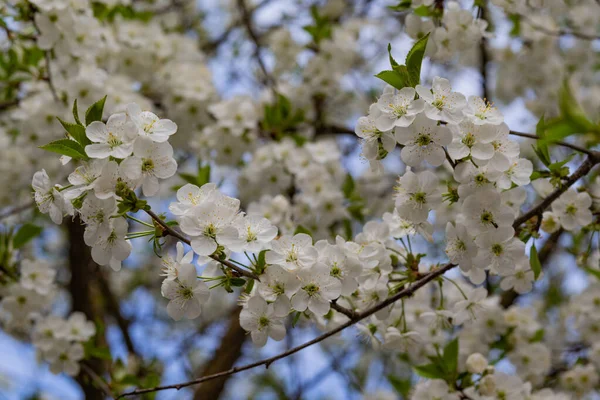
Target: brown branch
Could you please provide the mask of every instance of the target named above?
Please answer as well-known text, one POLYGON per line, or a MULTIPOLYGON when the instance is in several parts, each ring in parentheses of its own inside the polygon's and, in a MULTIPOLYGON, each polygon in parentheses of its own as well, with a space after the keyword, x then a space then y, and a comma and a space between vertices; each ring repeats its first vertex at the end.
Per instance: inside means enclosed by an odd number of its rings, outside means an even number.
POLYGON ((252 14, 248 8, 247 8, 245 0, 237 0, 237 4, 241 15, 241 22, 245 27, 247 32, 255 47, 253 55, 259 65, 261 70, 264 75, 264 80, 266 84, 272 88, 274 88, 276 82, 270 74, 260 54, 261 45, 259 37, 257 33, 255 32, 252 21, 252 14))
MULTIPOLYGON (((559 229, 559 230, 551 234, 546 241, 542 247, 539 252, 539 259, 543 269, 545 265, 549 260, 553 253, 557 248, 557 244, 560 237, 565 231, 563 229, 559 229)), ((509 290, 503 292, 500 298, 500 303, 502 307, 506 309, 512 305, 516 301, 520 294, 513 290, 509 290)))
POLYGON ((16 100, 1 102, 0 105, 0 111, 2 111, 19 104, 19 100, 17 98, 16 100))
MULTIPOLYGON (((355 135, 355 132, 349 128, 343 126, 335 125, 329 125, 322 127, 315 135, 325 135, 329 134, 338 135, 355 135)), ((562 141, 554 141, 549 144, 553 144, 569 148, 576 151, 580 152, 589 156, 596 157, 596 152, 574 144, 562 141)), ((541 140, 541 138, 534 134, 520 132, 518 131, 510 130, 509 134, 516 136, 527 138, 535 140, 541 140)))
POLYGON ((519 17, 525 21, 529 25, 536 30, 549 35, 554 36, 562 36, 566 35, 573 36, 580 39, 593 41, 600 39, 600 36, 587 34, 582 32, 563 29, 553 30, 537 24, 533 21, 527 16, 522 14, 515 14, 519 17))
POLYGON ((23 205, 15 207, 1 214, 0 215, 0 220, 2 220, 11 216, 22 212, 34 207, 36 203, 33 201, 23 205))
POLYGON ((132 354, 137 354, 133 341, 129 333, 130 321, 122 315, 119 302, 112 291, 108 282, 101 270, 98 270, 98 279, 100 290, 106 303, 106 309, 115 319, 119 328, 121 331, 128 351, 132 354))
MULTIPOLYGON (((227 331, 221 340, 219 347, 214 353, 210 360, 205 363, 201 376, 210 375, 233 367, 242 354, 242 347, 247 337, 246 332, 240 325, 239 318, 241 310, 238 308, 232 312, 229 321, 229 325, 227 331)), ((204 383, 195 389, 194 400, 213 399, 218 399, 222 392, 229 377, 227 376, 204 383)))
POLYGON ((239 367, 235 367, 225 371, 203 377, 190 381, 171 385, 159 386, 153 388, 139 389, 121 394, 117 399, 135 395, 171 389, 179 389, 215 379, 231 375, 263 365, 267 368, 274 362, 296 353, 304 349, 322 341, 340 332, 362 320, 406 297, 413 295, 417 290, 456 266, 457 265, 449 263, 436 270, 424 275, 410 286, 372 307, 364 311, 357 313, 356 317, 317 337, 312 340, 272 357, 239 367))
MULTIPOLYGON (((225 30, 222 34, 213 40, 202 45, 200 50, 207 52, 211 52, 215 50, 228 39, 231 34, 236 29, 240 27, 239 23, 242 22, 238 20, 234 20, 225 30)), ((252 8, 251 7, 250 13, 252 14, 258 10, 269 4, 273 0, 264 0, 252 8)), ((268 29, 271 31, 276 28, 278 28, 281 26, 275 26, 268 29)))
MULTIPOLYGON (((577 145, 562 141, 550 142, 554 144, 569 148, 588 155, 594 157, 596 156, 594 151, 587 149, 577 145)), ((540 140, 540 137, 534 134, 525 133, 511 130, 510 133, 512 135, 523 137, 535 140, 540 140)))
MULTIPOLYGON (((67 224, 69 249, 68 254, 69 266, 71 277, 68 287, 71 297, 72 311, 78 311, 83 312, 89 321, 102 321, 104 317, 101 302, 102 297, 98 289, 94 271, 98 267, 91 257, 91 249, 84 242, 83 237, 85 228, 80 219, 68 220, 67 224)), ((83 391, 85 400, 103 400, 106 396, 87 379, 83 370, 75 377, 83 391)), ((97 359, 87 360, 88 366, 100 377, 106 370, 106 365, 104 361, 97 359)), ((106 346, 105 336, 97 334, 94 338, 94 344, 99 347, 106 346)))
MULTIPOLYGON (((180 233, 173 229, 168 225, 156 214, 152 210, 147 210, 146 213, 155 221, 161 226, 165 233, 174 237, 189 245, 191 244, 190 240, 184 236, 180 233)), ((254 273, 241 268, 238 266, 226 260, 221 260, 218 256, 212 255, 209 257, 234 271, 235 271, 239 274, 248 278, 254 279, 260 281, 259 277, 254 273)))
POLYGON ((106 382, 90 367, 84 362, 80 364, 84 372, 95 382, 99 389, 101 389, 107 397, 114 398, 115 396, 110 388, 106 382))
POLYGON ((518 232, 520 225, 527 221, 531 218, 535 216, 541 217, 541 215, 551 204, 574 184, 578 180, 589 172, 600 160, 600 153, 593 152, 580 166, 576 171, 563 182, 561 186, 545 198, 536 206, 515 220, 512 227, 518 232))

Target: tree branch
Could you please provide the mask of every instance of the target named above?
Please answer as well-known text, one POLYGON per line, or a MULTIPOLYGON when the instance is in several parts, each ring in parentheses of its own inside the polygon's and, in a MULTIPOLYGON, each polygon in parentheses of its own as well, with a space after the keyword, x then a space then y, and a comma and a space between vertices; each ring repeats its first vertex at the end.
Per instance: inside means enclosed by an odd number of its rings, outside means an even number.
POLYGON ((121 394, 117 399, 135 395, 171 389, 178 389, 194 385, 214 379, 220 378, 231 375, 263 365, 267 368, 274 362, 296 353, 304 349, 322 341, 338 333, 381 310, 393 304, 403 298, 411 296, 417 290, 456 266, 455 264, 449 263, 438 269, 423 275, 422 278, 414 282, 411 286, 407 287, 399 292, 376 305, 362 312, 357 313, 356 317, 317 337, 312 340, 272 357, 239 367, 235 367, 225 371, 203 377, 190 381, 171 385, 159 386, 153 388, 139 389, 121 394))
POLYGON ((516 14, 521 18, 529 25, 536 30, 552 36, 561 36, 566 35, 573 36, 580 39, 593 41, 600 39, 600 36, 587 34, 582 32, 563 29, 553 30, 537 24, 531 20, 528 16, 521 14, 516 14))
POLYGON ((561 186, 545 198, 536 206, 515 220, 513 224, 513 227, 517 232, 520 225, 535 216, 541 216, 544 210, 550 206, 557 198, 565 192, 578 180, 589 172, 600 160, 600 153, 593 152, 567 180, 563 182, 561 186))
POLYGON ((246 5, 245 0, 237 0, 237 4, 241 15, 241 21, 245 27, 247 32, 255 47, 253 55, 257 62, 264 76, 265 83, 273 89, 275 85, 275 81, 268 71, 260 54, 261 45, 260 44, 260 40, 257 34, 254 29, 252 22, 252 13, 248 9, 246 5))
POLYGON ((33 201, 30 202, 20 206, 15 207, 4 212, 4 213, 0 214, 0 220, 2 220, 16 214, 20 213, 29 209, 35 206, 37 204, 33 201))
POLYGON ((114 316, 118 326, 122 333, 128 351, 132 354, 137 354, 133 341, 129 333, 130 321, 124 317, 121 311, 119 302, 112 291, 108 282, 102 271, 98 270, 98 280, 101 293, 102 292, 106 305, 107 311, 114 316))
MULTIPOLYGON (((160 225, 165 233, 174 237, 189 245, 191 244, 190 240, 169 226, 156 214, 152 210, 147 210, 146 213, 155 221, 160 225)), ((220 260, 217 256, 211 255, 210 258, 235 271, 241 275, 246 277, 260 281, 259 277, 254 273, 241 268, 238 266, 226 260, 220 260)))
MULTIPOLYGON (((562 141, 551 142, 551 143, 572 149, 585 154, 592 157, 596 157, 596 153, 593 151, 582 147, 577 145, 562 141)), ((509 134, 516 136, 523 137, 535 140, 541 140, 538 136, 534 134, 525 133, 511 130, 509 134)))

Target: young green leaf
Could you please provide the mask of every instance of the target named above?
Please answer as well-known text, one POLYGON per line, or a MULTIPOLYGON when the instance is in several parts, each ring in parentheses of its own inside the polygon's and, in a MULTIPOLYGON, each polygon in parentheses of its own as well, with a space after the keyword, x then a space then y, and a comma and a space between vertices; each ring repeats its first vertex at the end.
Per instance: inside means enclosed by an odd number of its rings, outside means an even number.
POLYGON ((344 195, 345 198, 350 198, 353 193, 354 193, 355 187, 355 183, 353 178, 351 174, 347 174, 345 179, 342 185, 342 191, 344 195))
POLYGON ((86 135, 85 127, 82 125, 67 122, 58 117, 57 118, 63 127, 71 137, 84 147, 89 144, 92 143, 86 135))
POLYGON ((36 225, 29 223, 25 223, 27 224, 22 225, 15 235, 12 240, 13 248, 18 249, 22 247, 27 243, 40 234, 43 230, 42 228, 36 225))
POLYGON ((545 125, 544 116, 542 116, 536 126, 536 134, 541 140, 537 140, 536 146, 534 146, 534 150, 544 165, 549 166, 551 162, 551 159, 549 154, 548 143, 545 139, 545 125))
POLYGON ((45 150, 76 159, 88 160, 89 158, 85 152, 84 148, 77 142, 73 140, 67 139, 61 139, 39 147, 45 150))
POLYGON ((444 364, 447 370, 451 374, 456 375, 458 366, 458 361, 459 347, 458 338, 455 339, 448 343, 444 348, 443 354, 443 358, 444 364))
POLYGON ((425 378, 432 379, 444 379, 445 381, 446 375, 446 371, 439 364, 435 363, 429 363, 431 364, 422 365, 413 367, 413 368, 417 374, 425 378))
POLYGON ((386 70, 379 73, 374 76, 382 80, 397 89, 401 89, 404 87, 406 87, 408 82, 405 80, 403 78, 397 71, 386 70))
POLYGON ((389 9, 393 11, 404 11, 409 10, 412 4, 412 0, 401 0, 397 5, 393 6, 388 6, 388 10, 389 9))
POLYGON ((530 266, 532 270, 534 273, 534 278, 537 280, 541 272, 542 267, 539 258, 537 250, 535 246, 535 244, 533 244, 530 251, 530 266))
POLYGON ((302 233, 306 234, 311 235, 311 234, 310 230, 301 225, 298 225, 295 231, 294 230, 294 235, 301 233, 302 233))
POLYGON ((83 126, 79 118, 78 110, 77 99, 75 99, 74 102, 72 111, 76 124, 83 126))
POLYGON ((429 33, 428 33, 417 41, 413 46, 407 55, 406 60, 406 69, 407 67, 410 82, 410 86, 414 87, 420 83, 420 78, 422 62, 424 57, 429 37, 429 33))
POLYGON ((103 110, 107 96, 105 96, 93 104, 88 108, 85 115, 86 125, 88 125, 95 121, 102 121, 103 110))
POLYGON ((403 379, 396 377, 392 375, 387 376, 389 382, 399 395, 400 394, 403 398, 408 398, 409 393, 411 388, 411 383, 410 379, 403 379))

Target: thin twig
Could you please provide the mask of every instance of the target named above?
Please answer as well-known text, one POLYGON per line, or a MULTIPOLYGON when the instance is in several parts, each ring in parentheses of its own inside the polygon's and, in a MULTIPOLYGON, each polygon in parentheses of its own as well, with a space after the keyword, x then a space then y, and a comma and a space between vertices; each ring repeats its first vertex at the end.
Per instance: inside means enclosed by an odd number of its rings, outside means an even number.
POLYGON ((600 162, 600 153, 592 153, 580 166, 577 170, 562 183, 561 186, 545 198, 536 206, 515 220, 513 224, 513 228, 518 231, 520 225, 535 216, 541 217, 541 215, 545 209, 549 207, 552 203, 566 191, 578 180, 589 172, 594 166, 600 162))
MULTIPOLYGON (((48 77, 47 81, 54 100, 57 102, 60 101, 55 87, 52 78, 51 67, 50 50, 45 50, 44 53, 46 68, 46 70, 48 77)), ((35 29, 39 36, 41 35, 41 31, 38 26, 34 18, 32 18, 32 22, 35 29)))
POLYGON ((249 364, 199 378, 191 381, 175 384, 143 389, 138 389, 121 394, 117 399, 135 395, 171 389, 179 389, 201 383, 210 380, 234 374, 263 365, 267 368, 274 362, 296 353, 304 349, 322 341, 340 332, 362 320, 391 305, 403 298, 413 295, 417 290, 456 266, 455 264, 449 263, 425 275, 410 286, 372 307, 364 311, 357 314, 356 317, 351 319, 345 323, 305 343, 280 354, 249 364))
POLYGON ((0 111, 4 110, 17 105, 19 104, 19 100, 17 99, 15 100, 3 102, 0 103, 0 111))
MULTIPOLYGON (((156 214, 152 210, 147 210, 146 213, 163 228, 166 233, 176 238, 189 245, 191 245, 190 240, 169 226, 156 214)), ((259 280, 259 276, 252 272, 245 270, 226 260, 220 260, 216 255, 212 255, 209 257, 218 262, 244 276, 252 279, 259 280)))
POLYGON ((0 220, 2 220, 16 214, 20 213, 29 209, 33 207, 36 203, 33 201, 20 206, 18 206, 13 208, 1 214, 0 215, 0 220))
POLYGON ((261 45, 258 35, 255 31, 252 22, 252 13, 248 9, 246 5, 245 0, 237 0, 237 4, 241 15, 241 21, 245 27, 248 35, 254 44, 255 48, 253 54, 264 76, 265 83, 269 86, 274 90, 275 82, 273 78, 270 74, 260 54, 261 45))
POLYGON ((569 30, 565 29, 552 30, 536 23, 531 19, 527 16, 522 14, 516 14, 520 17, 529 25, 536 30, 552 36, 562 36, 566 35, 573 36, 580 39, 593 41, 600 39, 600 36, 587 34, 582 32, 569 30))
POLYGON ((90 367, 85 363, 80 364, 85 373, 97 384, 98 388, 102 390, 105 394, 111 398, 115 398, 115 396, 110 388, 104 380, 90 367))
MULTIPOLYGON (((588 155, 594 157, 595 152, 577 145, 562 141, 558 141, 549 143, 554 144, 569 148, 588 155)), ((511 130, 510 133, 512 135, 528 138, 536 140, 541 140, 541 138, 534 134, 525 133, 511 130)))

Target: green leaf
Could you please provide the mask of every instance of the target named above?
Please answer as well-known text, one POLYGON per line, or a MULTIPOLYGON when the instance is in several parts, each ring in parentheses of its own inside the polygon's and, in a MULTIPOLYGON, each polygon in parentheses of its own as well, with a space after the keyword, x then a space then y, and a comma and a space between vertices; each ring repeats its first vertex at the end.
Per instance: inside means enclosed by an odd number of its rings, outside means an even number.
POLYGON ((413 46, 407 55, 406 60, 406 67, 408 71, 409 79, 412 87, 414 87, 420 83, 420 78, 422 62, 424 57, 429 37, 429 33, 428 33, 417 41, 413 46))
POLYGON ((59 117, 57 118, 63 127, 71 137, 77 141, 80 145, 84 147, 89 144, 92 143, 86 135, 85 127, 82 125, 67 122, 63 120, 59 117))
POLYGON ((299 320, 301 315, 302 315, 302 312, 296 312, 293 319, 292 323, 292 327, 295 327, 299 320))
POLYGON ((34 224, 29 223, 25 223, 17 232, 13 238, 12 242, 13 248, 18 249, 22 247, 27 243, 40 234, 44 229, 34 224))
POLYGON ((397 89, 401 89, 407 86, 408 83, 402 75, 396 71, 386 70, 379 73, 374 76, 382 80, 397 89))
POLYGON ((532 270, 534 273, 534 278, 537 280, 541 272, 542 267, 539 258, 537 250, 535 246, 535 244, 533 244, 530 251, 530 266, 532 270))
POLYGON ((389 56, 390 64, 392 67, 392 69, 394 69, 398 67, 399 65, 393 57, 391 53, 391 43, 388 43, 388 54, 389 56))
POLYGON ((195 185, 197 184, 197 177, 191 174, 187 173, 179 173, 179 176, 183 179, 188 183, 195 185))
POLYGON ((545 330, 543 328, 539 328, 529 340, 530 343, 539 342, 541 342, 543 339, 545 334, 545 330))
POLYGON ((234 278, 230 279, 231 286, 239 287, 243 286, 246 282, 243 278, 234 278))
POLYGON ((305 227, 301 225, 298 225, 295 231, 294 230, 294 235, 301 233, 308 234, 306 235, 311 235, 311 231, 309 230, 305 227))
POLYGON ((414 367, 413 368, 417 374, 425 378, 432 379, 441 379, 445 380, 446 376, 445 370, 435 363, 428 364, 414 367))
POLYGON ((544 116, 542 116, 536 126, 536 134, 541 140, 537 140, 534 150, 544 165, 548 166, 551 162, 547 141, 545 139, 545 125, 544 116))
POLYGON ((533 171, 530 177, 531 182, 532 181, 542 178, 550 177, 550 173, 547 171, 539 171, 535 170, 537 171, 533 171))
POLYGON ((457 373, 459 348, 458 338, 456 338, 450 342, 444 347, 443 356, 443 360, 446 368, 448 372, 454 375, 457 373))
POLYGON ((108 347, 96 347, 94 343, 92 338, 88 342, 84 343, 85 358, 88 359, 93 358, 97 358, 103 360, 112 360, 112 356, 108 347))
POLYGON ((515 37, 520 36, 521 28, 521 19, 520 15, 516 14, 512 14, 508 16, 510 17, 509 18, 513 23, 513 25, 511 31, 509 32, 510 36, 515 37))
MULTIPOLYGON (((552 172, 556 173, 560 172, 567 163, 570 162, 575 155, 575 153, 572 153, 563 160, 548 165, 548 167, 552 172)), ((567 176, 569 171, 568 167, 566 172, 568 173, 564 176, 567 176)))
POLYGON ((600 280, 600 270, 597 270, 587 267, 582 268, 589 274, 594 276, 595 277, 600 280))
POLYGON ((103 110, 107 96, 105 96, 93 104, 87 109, 85 116, 86 126, 90 124, 95 121, 102 121, 103 110))
POLYGON ((355 182, 351 174, 348 173, 342 185, 342 191, 345 197, 346 198, 350 198, 353 193, 354 193, 355 187, 355 182))
POLYGON ((39 147, 48 151, 67 156, 77 160, 78 159, 88 160, 89 158, 85 152, 84 148, 77 142, 73 140, 67 139, 61 139, 39 147))
POLYGON ((210 182, 210 178, 211 168, 210 164, 208 164, 204 166, 199 168, 197 180, 198 186, 201 186, 205 184, 210 182))
POLYGON ((83 126, 79 118, 78 110, 77 99, 75 99, 73 104, 73 108, 72 111, 76 124, 83 126))
POLYGON ((401 0, 397 5, 393 6, 388 6, 388 10, 389 9, 393 11, 404 11, 409 10, 412 4, 412 0, 401 0))
POLYGON ((421 5, 414 10, 414 14, 423 17, 427 17, 432 16, 432 12, 430 8, 429 7, 425 5, 421 5))
POLYGON ((411 383, 410 379, 401 379, 392 375, 388 375, 387 378, 390 383, 395 390, 399 394, 404 398, 408 398, 409 393, 411 388, 411 383))
POLYGON ((247 284, 244 290, 244 293, 248 293, 247 294, 251 293, 254 286, 255 281, 254 279, 250 279, 247 284))
POLYGON ((256 264, 257 273, 260 274, 263 272, 266 266, 266 252, 269 250, 262 250, 258 255, 257 261, 256 264))

